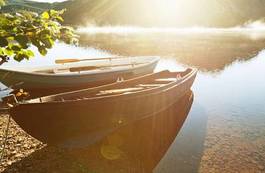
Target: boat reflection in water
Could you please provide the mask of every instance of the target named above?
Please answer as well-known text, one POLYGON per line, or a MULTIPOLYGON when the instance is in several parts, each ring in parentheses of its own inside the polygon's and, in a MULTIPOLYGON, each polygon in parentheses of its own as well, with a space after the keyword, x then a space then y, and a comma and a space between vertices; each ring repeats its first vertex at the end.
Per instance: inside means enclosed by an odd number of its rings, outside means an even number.
POLYGON ((193 100, 193 94, 190 90, 186 95, 168 109, 164 111, 149 117, 127 125, 120 128, 114 132, 110 133, 107 137, 88 147, 72 150, 73 154, 78 164, 85 169, 89 169, 93 172, 135 172, 140 173, 151 172, 156 166, 165 154, 176 137, 182 126, 190 110, 193 100))

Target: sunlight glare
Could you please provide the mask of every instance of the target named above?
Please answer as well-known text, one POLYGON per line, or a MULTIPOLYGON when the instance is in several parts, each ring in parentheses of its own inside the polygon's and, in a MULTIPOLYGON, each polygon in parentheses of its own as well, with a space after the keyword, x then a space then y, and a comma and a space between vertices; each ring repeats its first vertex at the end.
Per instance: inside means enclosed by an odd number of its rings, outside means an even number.
MULTIPOLYGON (((183 22, 183 20, 187 20, 188 19, 193 17, 186 14, 191 14, 186 12, 189 11, 193 11, 197 9, 196 7, 198 4, 198 2, 193 0, 153 0, 153 10, 155 15, 158 20, 158 21, 163 22, 167 21, 169 23, 179 21, 179 22, 183 22)), ((189 21, 184 21, 187 22, 189 21)))

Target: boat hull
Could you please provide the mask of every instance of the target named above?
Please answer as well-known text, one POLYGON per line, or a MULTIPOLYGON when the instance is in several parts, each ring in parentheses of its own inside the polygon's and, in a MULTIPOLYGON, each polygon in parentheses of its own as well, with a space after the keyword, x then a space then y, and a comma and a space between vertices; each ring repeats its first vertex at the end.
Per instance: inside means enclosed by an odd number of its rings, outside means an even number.
POLYGON ((30 104, 21 104, 11 109, 10 113, 13 118, 26 132, 44 143, 53 144, 63 143, 63 142, 85 135, 99 131, 116 128, 147 117, 155 113, 159 113, 175 103, 190 90, 196 76, 196 72, 194 74, 181 83, 169 87, 162 90, 147 94, 139 95, 128 97, 111 98, 107 99, 106 98, 94 100, 83 100, 72 102, 51 103, 43 104, 36 104, 33 106, 30 104))
POLYGON ((21 88, 25 89, 29 91, 39 90, 43 90, 47 89, 47 91, 52 88, 58 89, 61 88, 89 87, 98 85, 99 84, 104 84, 113 82, 117 80, 117 78, 124 78, 126 79, 150 73, 152 73, 158 62, 158 59, 156 59, 150 63, 146 63, 146 64, 135 67, 126 68, 113 70, 105 70, 99 71, 95 73, 83 73, 77 74, 79 73, 70 74, 62 75, 64 74, 57 75, 47 74, 49 75, 42 74, 25 72, 17 71, 13 71, 6 69, 0 69, 0 82, 9 87, 16 90, 21 88))

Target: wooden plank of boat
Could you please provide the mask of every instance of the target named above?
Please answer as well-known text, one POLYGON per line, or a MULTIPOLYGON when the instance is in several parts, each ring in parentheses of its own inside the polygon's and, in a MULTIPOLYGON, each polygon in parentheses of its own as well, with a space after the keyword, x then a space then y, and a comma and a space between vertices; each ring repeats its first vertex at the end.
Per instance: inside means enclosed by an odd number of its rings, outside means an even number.
POLYGON ((137 91, 145 89, 141 87, 132 87, 134 88, 129 88, 117 89, 113 89, 101 91, 97 94, 96 94, 97 96, 102 95, 117 94, 132 92, 137 91))
POLYGON ((159 84, 155 83, 157 84, 140 84, 136 86, 147 88, 158 87, 164 86, 163 85, 165 84, 159 84))
POLYGON ((12 67, 6 68, 0 68, 0 81, 7 86, 13 86, 14 89, 18 89, 23 88, 29 90, 40 89, 59 88, 86 87, 91 86, 95 86, 99 84, 104 84, 114 82, 120 77, 127 79, 130 78, 146 74, 153 72, 154 69, 159 59, 158 57, 130 57, 126 58, 113 59, 112 61, 106 60, 100 61, 92 61, 76 63, 70 63, 66 65, 59 65, 34 69, 35 68, 12 70, 12 67))
POLYGON ((118 127, 145 117, 149 115, 163 110, 174 103, 190 90, 196 75, 197 71, 193 69, 187 69, 186 71, 180 72, 173 72, 165 71, 115 83, 103 86, 53 95, 27 101, 16 103, 9 111, 14 120, 27 132, 34 137, 46 143, 57 144, 74 137, 81 135, 92 133, 99 130, 118 127), (170 78, 176 78, 176 80, 170 80, 162 85, 129 91, 125 89, 136 87, 141 84, 156 84, 157 79, 168 79, 170 78), (112 90, 124 90, 121 92, 111 92, 106 95, 97 95, 103 91, 112 90))
MULTIPOLYGON (((101 149, 101 143, 115 136, 122 137, 123 143, 127 145, 123 147, 123 151, 132 156, 135 156, 135 153, 139 153, 140 156, 144 153, 144 157, 149 164, 150 159, 154 161, 153 166, 155 166, 167 150, 167 149, 173 141, 181 128, 189 112, 193 102, 193 92, 189 91, 175 103, 171 106, 165 110, 149 116, 146 118, 141 119, 118 128, 106 129, 101 130, 103 131, 96 131, 95 133, 85 134, 76 138, 72 138, 65 142, 59 147, 72 148, 83 148, 92 147, 98 144, 101 149), (154 156, 161 156, 155 160, 154 156), (152 151, 152 153, 147 154, 149 153, 147 152, 152 151), (164 141, 162 146, 161 141, 164 141), (139 151, 139 146, 142 148, 139 151), (149 150, 150 148, 153 150, 149 150), (160 151, 160 153, 156 152, 160 151)), ((137 163, 141 159, 137 156, 137 163)))

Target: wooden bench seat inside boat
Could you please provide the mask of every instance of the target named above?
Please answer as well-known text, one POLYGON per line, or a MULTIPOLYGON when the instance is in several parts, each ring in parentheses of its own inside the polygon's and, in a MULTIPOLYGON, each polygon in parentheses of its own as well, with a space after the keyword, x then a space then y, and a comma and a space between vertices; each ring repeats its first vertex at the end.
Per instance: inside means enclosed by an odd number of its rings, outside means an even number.
POLYGON ((140 84, 136 86, 147 88, 156 87, 160 87, 165 85, 166 84, 161 84, 154 83, 150 84, 140 84))
MULTIPOLYGON (((179 79, 176 78, 162 78, 154 80, 157 82, 162 82, 160 83, 165 82, 163 83, 173 82, 179 79)), ((181 77, 180 76, 180 78, 181 78, 181 77)))
POLYGON ((131 87, 133 88, 129 88, 115 89, 109 90, 99 91, 99 93, 95 95, 98 95, 96 96, 105 95, 120 94, 128 92, 133 92, 145 89, 142 87, 131 87))

